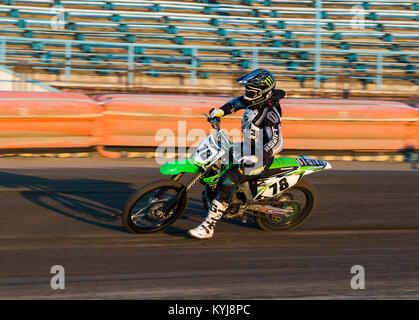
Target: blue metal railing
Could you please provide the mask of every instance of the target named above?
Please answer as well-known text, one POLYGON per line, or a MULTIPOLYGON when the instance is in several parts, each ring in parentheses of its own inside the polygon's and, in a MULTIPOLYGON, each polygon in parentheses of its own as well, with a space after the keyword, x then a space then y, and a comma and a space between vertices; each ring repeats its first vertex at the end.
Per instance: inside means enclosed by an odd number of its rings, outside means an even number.
MULTIPOLYGON (((192 86, 196 83, 197 72, 204 69, 199 64, 220 61, 234 65, 238 63, 245 69, 268 65, 273 68, 274 73, 292 77, 304 71, 308 72, 307 77, 312 77, 316 88, 320 87, 325 72, 330 73, 325 77, 337 77, 343 73, 349 76, 360 69, 373 73, 373 78, 379 91, 382 87, 383 79, 387 71, 403 71, 408 79, 414 79, 419 51, 402 52, 398 50, 391 51, 381 50, 377 51, 344 49, 326 49, 325 46, 337 45, 328 37, 336 35, 335 31, 327 31, 328 20, 324 18, 322 4, 360 5, 366 9, 370 6, 368 1, 314 0, 315 1, 286 2, 291 6, 297 3, 310 3, 314 6, 309 9, 300 9, 316 18, 306 20, 307 25, 314 26, 316 31, 292 31, 315 38, 310 40, 298 39, 300 43, 314 45, 314 48, 285 48, 279 45, 285 40, 272 40, 273 44, 262 42, 260 46, 213 45, 209 47, 200 45, 137 43, 73 40, 24 37, 0 37, 0 64, 8 65, 22 63, 30 64, 34 67, 42 68, 37 55, 50 55, 43 60, 50 63, 45 69, 63 71, 65 80, 69 81, 74 70, 91 70, 101 72, 126 72, 129 85, 134 82, 134 71, 140 69, 144 71, 160 68, 167 73, 189 74, 192 86), (104 53, 90 52, 89 46, 96 48, 118 48, 123 51, 115 55, 104 53), (411 63, 386 62, 384 58, 409 55, 411 63), (155 48, 161 51, 160 59, 169 61, 169 64, 144 61, 156 59, 157 55, 144 52, 155 48), (17 44, 29 44, 33 49, 26 50, 12 47, 17 44), (183 59, 174 60, 174 51, 183 51, 183 59), (75 47, 80 47, 86 52, 76 52, 75 47), (228 53, 229 57, 216 56, 220 53, 228 53), (283 71, 296 70, 295 75, 283 71), (364 57, 369 57, 368 61, 359 61, 364 57), (48 46, 59 47, 52 49, 46 50, 48 46), (288 58, 289 55, 297 55, 297 58, 288 58)), ((88 1, 60 1, 63 5, 79 3, 103 3, 105 10, 92 10, 85 14, 80 10, 71 11, 67 9, 68 16, 113 15, 108 3, 120 4, 125 1, 88 1)), ((340 31, 341 43, 346 36, 358 36, 379 38, 374 44, 387 43, 392 39, 383 41, 382 37, 387 36, 381 32, 340 31)), ((145 1, 127 2, 127 6, 135 5, 142 7, 159 5, 161 9, 174 7, 179 8, 182 4, 157 1, 145 1)), ((275 30, 259 27, 249 30, 266 37, 267 41, 275 35, 287 37, 286 27, 275 30)), ((264 5, 261 9, 264 13, 282 9, 274 5, 285 1, 271 1, 255 0, 248 3, 264 5)), ((415 49, 418 44, 419 35, 415 33, 404 33, 396 36, 413 40, 409 46, 415 49)), ((212 18, 223 19, 228 23, 229 16, 213 16, 208 12, 204 15, 193 15, 195 19, 208 19, 212 18)), ((265 21, 256 17, 242 17, 236 16, 232 22, 261 21, 265 21)), ((227 27, 222 29, 226 34, 218 38, 223 39, 229 34, 240 32, 240 28, 227 27)), ((21 30, 38 30, 41 35, 49 29, 18 28, 8 29, 12 33, 21 30)), ((68 30, 64 31, 56 30, 57 34, 70 32, 80 34, 96 34, 89 31, 68 30)), ((28 19, 37 26, 51 23, 46 19, 28 19)), ((416 1, 401 1, 395 0, 393 5, 413 6, 416 1)), ((366 21, 366 28, 378 28, 379 21, 366 21)), ((177 35, 169 34, 154 34, 149 37, 169 37, 173 41, 177 35)), ((49 8, 37 7, 40 14, 53 15, 49 8)), ((194 7, 213 8, 217 5, 204 4, 189 4, 194 7)), ((348 22, 332 19, 335 25, 349 26, 348 22)), ((184 20, 184 17, 168 12, 159 12, 165 17, 172 15, 184 20)), ((112 32, 113 35, 135 35, 135 32, 112 32)), ((90 22, 76 21, 70 23, 86 24, 99 27, 100 23, 95 24, 90 22)), ((406 25, 406 28, 418 29, 418 25, 414 22, 406 25)), ((133 12, 134 16, 144 18, 145 12, 133 12)), ((333 13, 350 17, 351 13, 342 11, 333 13)), ((166 28, 170 25, 150 25, 150 28, 166 28)), ((1 10, 11 11, 15 6, 2 6, 1 10)), ((277 19, 268 19, 265 24, 278 23, 277 19)), ((416 10, 405 13, 410 16, 416 16, 416 10)), ((236 43, 243 40, 237 36, 232 36, 236 43)), ((252 7, 240 6, 247 10, 259 10, 252 7)), ((370 3, 384 3, 383 0, 375 0, 370 3)), ((210 70, 210 72, 230 72, 223 70, 210 70)), ((229 4, 220 4, 226 7, 235 7, 229 4)), ((296 23, 297 19, 290 19, 290 23, 296 23)), ((207 27, 212 30, 216 29, 220 31, 218 27, 207 27)), ((366 75, 365 79, 371 80, 371 75, 366 75)), ((141 39, 147 39, 142 31, 141 39)), ((22 12, 29 10, 19 7, 22 12)), ((238 5, 244 2, 236 0, 238 5)), ((357 79, 363 76, 356 75, 357 79)), ((337 11, 330 8, 326 10, 337 11)), ((115 26, 120 24, 116 21, 115 26)))
MULTIPOLYGON (((280 52, 289 54, 306 53, 315 56, 314 60, 292 60, 301 63, 310 64, 314 62, 314 77, 318 86, 322 77, 322 73, 326 71, 331 72, 331 77, 344 73, 350 74, 355 69, 346 61, 336 61, 336 67, 322 67, 322 55, 328 55, 327 63, 331 62, 330 55, 342 58, 352 54, 361 57, 373 57, 375 61, 363 62, 369 69, 375 70, 375 82, 379 91, 382 85, 382 80, 386 70, 393 70, 405 66, 405 63, 383 63, 383 57, 394 56, 399 53, 384 51, 350 50, 325 49, 318 45, 315 49, 305 48, 261 47, 235 46, 213 46, 209 47, 197 45, 154 44, 150 43, 115 43, 92 41, 86 41, 51 39, 5 37, 0 39, 0 64, 6 65, 14 63, 25 62, 36 68, 34 53, 49 52, 51 56, 56 56, 53 61, 49 62, 50 68, 63 70, 66 82, 70 80, 72 71, 82 69, 81 62, 84 57, 89 57, 93 54, 75 52, 71 49, 84 45, 99 46, 103 48, 118 48, 124 51, 116 55, 115 62, 99 60, 95 62, 101 65, 91 70, 127 73, 129 85, 134 82, 134 72, 135 68, 146 70, 157 69, 157 65, 138 62, 138 58, 154 57, 157 55, 135 54, 136 48, 146 49, 158 49, 162 51, 161 57, 172 58, 170 52, 189 49, 188 56, 185 60, 190 62, 179 66, 178 72, 184 68, 183 72, 190 75, 191 85, 195 84, 198 70, 199 72, 198 61, 215 61, 223 59, 227 61, 234 61, 234 58, 230 58, 234 52, 241 51, 248 56, 240 59, 249 62, 248 67, 252 69, 269 64, 274 66, 276 62, 281 60, 275 57, 280 52), (33 44, 40 43, 46 47, 41 50, 25 50, 7 47, 16 44, 33 44), (47 46, 62 47, 64 50, 47 50, 47 46), (229 58, 216 56, 221 52, 229 53, 229 58), (114 70, 105 66, 115 66, 114 70), (266 55, 272 55, 272 58, 266 58, 266 55), (29 58, 24 58, 25 54, 29 58)), ((419 51, 409 51, 409 57, 419 58, 419 51)), ((92 61, 85 59, 85 70, 92 66, 92 61)), ((273 72, 281 73, 281 64, 277 68, 272 67, 273 72)), ((290 60, 284 59, 282 66, 289 66, 290 60)), ((309 66, 296 69, 309 71, 311 67, 309 66)), ((108 53, 102 53, 102 57, 109 57, 108 53)), ((171 66, 176 68, 176 63, 171 66)), ((286 76, 293 76, 291 73, 286 76)), ((164 65, 159 66, 164 69, 164 65)))

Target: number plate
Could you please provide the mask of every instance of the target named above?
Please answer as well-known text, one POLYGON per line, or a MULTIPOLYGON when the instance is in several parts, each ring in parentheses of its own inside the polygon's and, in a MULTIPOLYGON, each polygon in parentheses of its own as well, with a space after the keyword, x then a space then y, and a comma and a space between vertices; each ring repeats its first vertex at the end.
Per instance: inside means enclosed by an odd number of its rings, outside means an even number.
POLYGON ((265 198, 269 198, 280 194, 287 189, 291 187, 297 183, 299 179, 299 175, 292 175, 285 177, 282 176, 278 177, 271 177, 261 182, 258 186, 258 193, 255 199, 258 200, 265 198))

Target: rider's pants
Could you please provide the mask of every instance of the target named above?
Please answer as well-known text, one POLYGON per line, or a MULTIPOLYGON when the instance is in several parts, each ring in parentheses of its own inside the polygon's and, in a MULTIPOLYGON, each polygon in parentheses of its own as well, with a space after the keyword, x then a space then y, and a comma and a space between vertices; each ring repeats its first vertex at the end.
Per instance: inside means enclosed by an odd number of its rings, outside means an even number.
POLYGON ((259 169, 252 172, 251 168, 246 168, 243 170, 236 166, 228 170, 220 179, 217 185, 215 192, 215 199, 221 202, 229 204, 234 193, 240 184, 250 180, 260 178, 264 176, 270 175, 276 169, 269 169, 274 159, 275 158, 271 158, 266 161, 264 166, 259 169))

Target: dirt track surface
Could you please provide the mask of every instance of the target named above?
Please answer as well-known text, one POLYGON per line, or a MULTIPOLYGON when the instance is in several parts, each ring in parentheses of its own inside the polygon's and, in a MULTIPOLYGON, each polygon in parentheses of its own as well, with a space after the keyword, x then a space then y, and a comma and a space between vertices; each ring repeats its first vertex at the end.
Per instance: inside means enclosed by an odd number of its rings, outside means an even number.
POLYGON ((134 190, 151 181, 161 178, 157 168, 149 162, 137 160, 45 159, 9 159, 0 162, 0 210, 1 214, 0 233, 0 299, 286 299, 361 299, 366 298, 419 299, 419 231, 418 192, 419 171, 410 170, 405 164, 354 164, 332 163, 336 169, 311 175, 306 178, 316 187, 318 194, 318 206, 310 219, 297 230, 285 233, 270 233, 259 230, 255 224, 224 220, 218 224, 214 239, 202 241, 190 238, 185 232, 200 223, 205 215, 200 200, 202 188, 199 184, 192 190, 186 216, 164 232, 147 235, 132 235, 123 229, 120 219, 120 211, 128 197, 134 190), (65 269, 65 290, 52 290, 49 283, 54 275, 49 272, 53 265, 62 265, 65 269), (365 270, 365 290, 353 290, 350 285, 353 265, 362 265, 365 270))

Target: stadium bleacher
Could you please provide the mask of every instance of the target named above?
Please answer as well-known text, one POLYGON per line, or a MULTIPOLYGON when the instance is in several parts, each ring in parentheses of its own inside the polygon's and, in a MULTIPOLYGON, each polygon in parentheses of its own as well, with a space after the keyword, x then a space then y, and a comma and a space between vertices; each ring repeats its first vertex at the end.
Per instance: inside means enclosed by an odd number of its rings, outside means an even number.
POLYGON ((352 88, 365 89, 373 85, 378 89, 395 88, 417 91, 417 64, 419 60, 419 4, 415 1, 322 1, 319 21, 316 16, 315 1, 269 1, 255 0, 205 1, 105 1, 1 0, 0 5, 0 64, 12 67, 27 68, 41 80, 70 85, 75 82, 98 85, 134 85, 151 77, 155 85, 229 85, 236 75, 256 67, 267 67, 290 86, 314 87, 317 79, 323 87, 335 87, 342 77, 349 78, 352 88), (321 29, 321 73, 316 68, 316 28, 318 22, 321 29), (353 25, 356 12, 361 12, 363 19, 362 28, 353 25))

